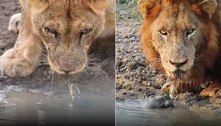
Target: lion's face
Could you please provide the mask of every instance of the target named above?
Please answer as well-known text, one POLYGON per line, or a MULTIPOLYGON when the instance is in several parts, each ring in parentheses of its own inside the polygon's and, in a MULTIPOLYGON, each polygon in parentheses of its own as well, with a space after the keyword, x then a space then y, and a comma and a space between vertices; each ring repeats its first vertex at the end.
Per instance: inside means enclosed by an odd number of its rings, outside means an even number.
POLYGON ((37 34, 39 35, 43 42, 47 50, 47 55, 48 61, 52 69, 59 73, 64 74, 64 73, 73 74, 78 72, 82 70, 86 66, 88 59, 88 51, 90 46, 103 29, 105 21, 105 1, 103 0, 99 1, 95 0, 96 1, 72 0, 48 0, 50 1, 42 0, 37 0, 39 1, 32 4, 36 7, 32 13, 32 19, 33 25, 37 34))
POLYGON ((194 66, 194 62, 197 61, 196 53, 200 48, 201 45, 203 41, 203 37, 202 33, 201 24, 202 24, 198 17, 190 11, 186 10, 182 10, 176 13, 171 13, 171 10, 166 10, 162 12, 161 12, 154 22, 153 23, 151 27, 152 32, 151 33, 152 43, 155 48, 159 54, 160 56, 161 62, 168 76, 172 77, 173 78, 179 76, 181 75, 179 74, 188 74, 188 73, 192 68, 194 66))
MULTIPOLYGON (((144 52, 151 63, 160 69, 163 69, 169 77, 175 80, 184 80, 193 76, 194 70, 207 61, 202 60, 204 56, 209 55, 214 55, 209 51, 205 51, 209 54, 203 54, 202 50, 207 48, 208 49, 216 47, 216 44, 212 44, 213 42, 206 43, 209 41, 216 41, 216 33, 212 35, 208 30, 209 26, 205 24, 210 24, 210 20, 215 12, 217 7, 217 3, 216 0, 209 0, 205 1, 201 0, 139 0, 139 7, 142 14, 144 18, 144 22, 142 26, 141 35, 141 45, 144 52)), ((217 31, 212 28, 211 31, 217 31)))

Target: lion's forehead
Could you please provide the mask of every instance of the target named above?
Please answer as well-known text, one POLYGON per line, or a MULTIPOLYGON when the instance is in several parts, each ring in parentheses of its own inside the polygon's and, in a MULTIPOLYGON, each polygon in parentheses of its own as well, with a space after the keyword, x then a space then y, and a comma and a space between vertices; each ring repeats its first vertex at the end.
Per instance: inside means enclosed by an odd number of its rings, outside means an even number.
POLYGON ((162 28, 166 30, 184 30, 188 28, 194 28, 198 26, 200 21, 196 15, 192 12, 189 10, 187 10, 179 11, 175 13, 171 12, 171 10, 163 10, 156 19, 154 25, 155 23, 154 27, 157 27, 162 28))
POLYGON ((79 12, 83 13, 81 12, 87 13, 85 12, 90 12, 86 9, 89 8, 85 5, 79 4, 77 5, 72 3, 68 3, 64 1, 59 2, 61 1, 57 2, 49 3, 49 5, 45 11, 51 11, 55 13, 53 14, 59 14, 57 15, 64 13, 78 14, 79 12))
MULTIPOLYGON (((67 21, 67 20, 67 16, 69 18, 68 20, 70 21, 74 21, 79 22, 76 20, 80 20, 81 22, 85 22, 89 23, 88 20, 93 21, 91 20, 96 20, 103 17, 104 19, 104 15, 100 15, 95 13, 94 10, 95 10, 100 7, 98 7, 93 4, 89 4, 89 2, 88 1, 76 0, 61 0, 57 1, 53 1, 51 4, 49 1, 49 5, 46 10, 41 13, 40 15, 44 17, 47 20, 52 20, 57 19, 63 22, 67 21)), ((104 12, 105 12, 105 9, 101 10, 104 12)))
POLYGON ((43 23, 44 21, 44 25, 55 28, 55 29, 59 28, 63 29, 67 29, 67 27, 72 28, 78 28, 88 25, 86 26, 91 26, 92 24, 96 25, 97 24, 102 24, 102 18, 106 18, 102 15, 97 15, 95 14, 91 11, 89 11, 85 8, 79 6, 73 7, 70 9, 64 7, 65 5, 62 6, 60 2, 57 3, 53 3, 55 4, 49 6, 46 10, 39 15, 36 16, 38 21, 39 17, 44 20, 41 22, 43 23), (94 23, 94 22, 98 22, 95 24, 94 23))
POLYGON ((83 11, 89 11, 93 12, 93 8, 97 9, 98 10, 105 10, 108 5, 108 1, 102 0, 49 0, 48 3, 44 3, 46 7, 47 6, 49 7, 47 8, 52 8, 56 10, 58 11, 56 12, 59 12, 63 10, 70 10, 70 13, 76 13, 80 11, 82 12, 83 11))

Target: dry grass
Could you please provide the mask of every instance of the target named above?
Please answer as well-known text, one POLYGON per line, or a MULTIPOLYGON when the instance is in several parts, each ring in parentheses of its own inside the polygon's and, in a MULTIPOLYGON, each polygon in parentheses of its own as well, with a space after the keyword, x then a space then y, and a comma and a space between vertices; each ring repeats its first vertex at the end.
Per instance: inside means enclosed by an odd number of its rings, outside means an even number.
POLYGON ((131 19, 140 20, 141 18, 141 16, 137 8, 137 0, 116 0, 117 4, 117 19, 131 19))

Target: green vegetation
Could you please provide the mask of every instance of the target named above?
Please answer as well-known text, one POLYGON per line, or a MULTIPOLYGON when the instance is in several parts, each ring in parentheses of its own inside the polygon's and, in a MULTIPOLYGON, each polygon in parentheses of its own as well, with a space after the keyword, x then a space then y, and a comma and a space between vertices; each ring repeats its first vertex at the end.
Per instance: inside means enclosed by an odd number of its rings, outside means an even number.
POLYGON ((140 20, 141 18, 141 16, 138 10, 137 5, 137 0, 116 0, 117 4, 117 19, 131 19, 140 20))

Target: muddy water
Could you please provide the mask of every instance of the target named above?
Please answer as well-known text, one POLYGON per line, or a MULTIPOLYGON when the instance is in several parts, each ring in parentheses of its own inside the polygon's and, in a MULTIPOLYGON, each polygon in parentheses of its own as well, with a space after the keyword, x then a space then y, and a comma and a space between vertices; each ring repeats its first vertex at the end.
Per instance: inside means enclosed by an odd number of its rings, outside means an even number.
MULTIPOLYGON (((89 70, 74 78, 72 77, 53 77, 53 79, 44 80, 36 75, 40 75, 38 72, 28 78, 17 79, 15 78, 0 78, 0 87, 0 125, 58 125, 60 124, 65 125, 69 124, 71 125, 76 124, 80 125, 93 124, 102 125, 107 123, 114 125, 115 92, 114 89, 114 76, 107 73, 101 69, 95 68, 89 70), (54 82, 49 82, 52 80, 54 82), (97 71, 93 70, 96 69, 97 71)), ((108 66, 114 66, 112 64, 108 66)))
POLYGON ((68 90, 55 90, 47 88, 27 90, 28 89, 23 87, 17 86, 7 86, 5 89, 1 90, 0 115, 0 125, 11 124, 9 125, 18 124, 40 125, 51 124, 78 124, 84 122, 84 119, 88 123, 101 123, 102 120, 114 122, 114 101, 112 95, 108 97, 104 95, 98 94, 98 93, 86 90, 84 86, 79 86, 73 86, 71 93, 74 92, 74 96, 70 94, 68 90), (47 91, 43 90, 49 90, 47 91))
POLYGON ((209 114, 200 115, 199 113, 194 113, 189 111, 184 107, 180 107, 176 106, 172 108, 162 109, 156 108, 158 109, 152 109, 148 107, 150 103, 147 102, 142 100, 130 100, 132 101, 118 102, 116 104, 116 122, 117 126, 216 126, 221 124, 221 121, 220 116, 216 115, 218 116, 213 117, 214 115, 213 116, 209 114))

